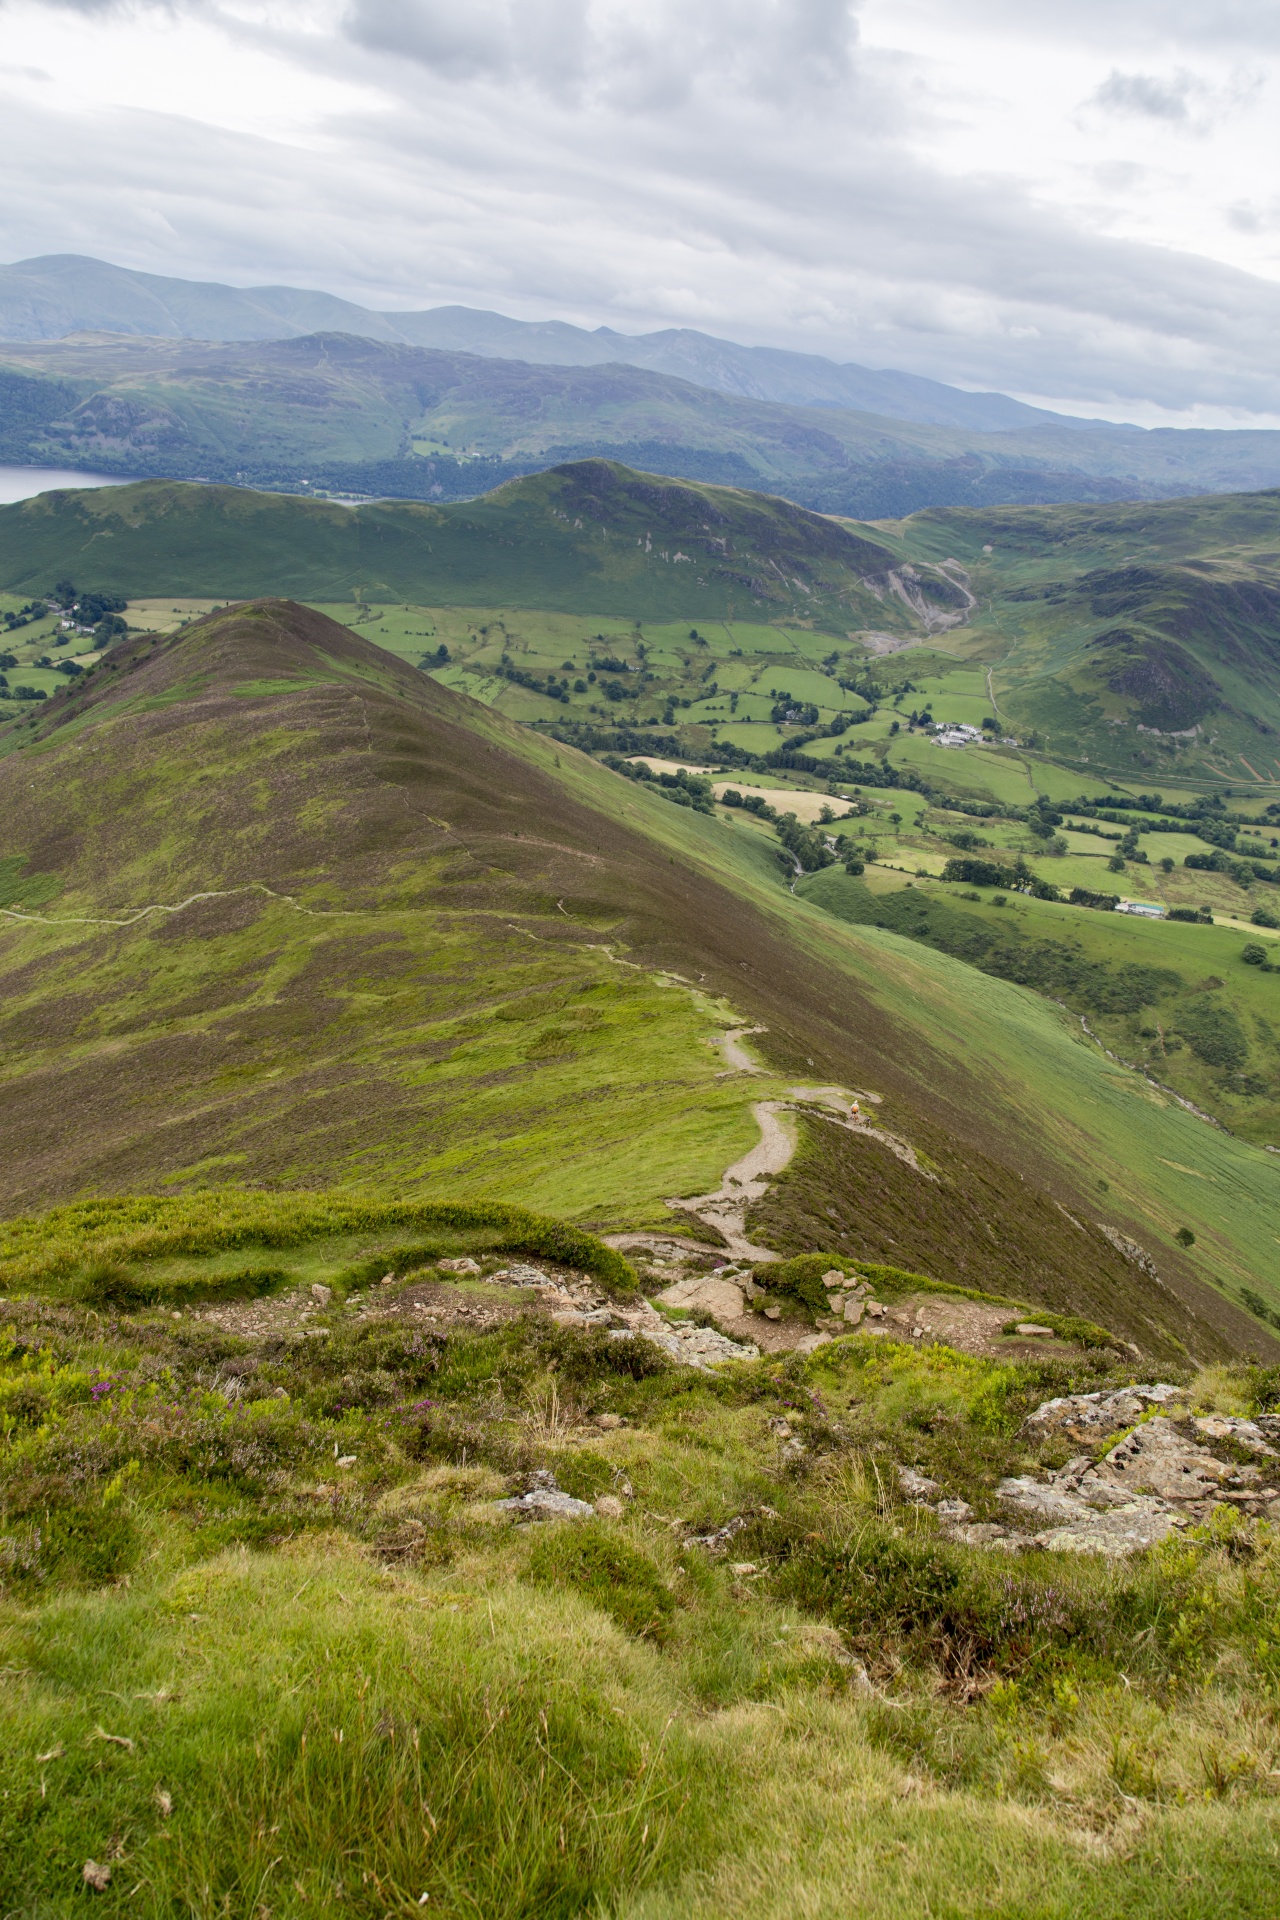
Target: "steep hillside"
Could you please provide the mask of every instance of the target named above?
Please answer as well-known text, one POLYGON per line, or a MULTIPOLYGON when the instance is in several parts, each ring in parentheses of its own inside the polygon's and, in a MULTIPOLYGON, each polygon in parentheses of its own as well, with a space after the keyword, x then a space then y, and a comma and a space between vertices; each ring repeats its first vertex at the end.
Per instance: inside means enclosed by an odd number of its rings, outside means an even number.
POLYGON ((1043 418, 1015 425, 937 424, 831 404, 782 402, 642 365, 561 366, 363 339, 348 332, 323 332, 280 341, 234 344, 93 336, 0 350, 0 455, 15 461, 89 466, 122 475, 237 481, 276 488, 438 499, 469 497, 511 476, 573 457, 598 456, 689 478, 770 488, 818 510, 868 517, 898 516, 921 507, 1162 497, 1211 488, 1270 485, 1280 480, 1280 437, 1272 433, 1164 434, 1043 418))
POLYGON ((987 514, 929 513, 916 516, 903 531, 908 548, 926 558, 945 552, 963 560, 981 604, 965 638, 966 649, 989 664, 1000 711, 1019 734, 1035 733, 1052 757, 1080 767, 1172 782, 1187 778, 1252 786, 1280 779, 1275 743, 1280 717, 1280 493, 1272 491, 1139 507, 1023 509, 987 514))
POLYGON ((967 969, 792 901, 766 848, 721 823, 676 808, 446 692, 317 614, 268 602, 115 650, 78 688, 8 732, 0 771, 10 904, 5 913, 5 1202, 12 1209, 86 1191, 192 1184, 340 1183, 519 1199, 620 1229, 669 1223, 668 1198, 707 1192, 757 1135, 751 1107, 764 1095, 795 1104, 787 1077, 870 1091, 876 1121, 923 1160, 864 1130, 828 1140, 820 1102, 760 1227, 781 1253, 811 1247, 815 1204, 843 1248, 1098 1318, 1159 1351, 1172 1335, 1204 1353, 1266 1337, 1196 1277, 1271 1287, 1258 1262, 1269 1216, 1248 1149, 1157 1102, 1135 1142, 1131 1089, 1050 1010, 995 981, 976 999, 967 969), (708 1039, 731 1025, 762 1025, 766 1074, 725 1073, 708 1039), (1216 1174, 1188 1203, 1167 1167, 1207 1153, 1231 1172, 1231 1206, 1216 1174), (1157 1246, 1158 1288, 1092 1224, 1100 1217, 1157 1246), (1174 1245, 1173 1227, 1189 1219, 1198 1236, 1194 1263, 1174 1245), (1059 1200, 1083 1223, 1064 1234, 1059 1200))

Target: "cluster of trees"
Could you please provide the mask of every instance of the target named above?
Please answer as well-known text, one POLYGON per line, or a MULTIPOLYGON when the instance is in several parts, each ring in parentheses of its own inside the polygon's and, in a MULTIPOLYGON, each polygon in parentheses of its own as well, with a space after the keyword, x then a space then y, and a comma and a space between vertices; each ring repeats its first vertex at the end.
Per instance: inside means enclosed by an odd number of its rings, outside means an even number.
POLYGON ((568 680, 558 681, 554 673, 544 678, 527 672, 515 666, 508 659, 502 659, 494 670, 500 676, 513 683, 566 704, 570 703, 570 690, 568 680))
POLYGON ((629 761, 616 754, 604 754, 603 763, 633 781, 655 785, 664 797, 679 805, 707 814, 714 812, 714 794, 710 780, 680 767, 674 774, 664 771, 656 772, 643 761, 629 761))
POLYGON ((4 619, 7 630, 12 632, 47 617, 48 608, 44 601, 30 602, 16 612, 10 610, 5 612, 4 619))
POLYGON ((815 827, 802 825, 794 813, 781 814, 759 794, 745 794, 728 787, 721 798, 726 807, 742 809, 771 822, 789 858, 783 863, 790 868, 797 864, 804 872, 813 872, 834 864, 836 855, 827 844, 825 835, 815 827))

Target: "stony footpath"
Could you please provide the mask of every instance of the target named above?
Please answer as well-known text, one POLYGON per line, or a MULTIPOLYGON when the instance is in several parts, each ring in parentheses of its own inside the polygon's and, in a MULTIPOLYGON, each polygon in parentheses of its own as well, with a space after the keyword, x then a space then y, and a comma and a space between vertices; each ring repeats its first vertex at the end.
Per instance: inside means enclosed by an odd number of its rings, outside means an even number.
POLYGON ((1191 1415, 1184 1390, 1161 1382, 1109 1392, 1069 1396, 1043 1403, 1024 1424, 1028 1434, 1043 1439, 1052 1435, 1089 1448, 1043 1476, 1026 1475, 1002 1479, 996 1491, 1006 1522, 974 1521, 970 1505, 911 1468, 899 1468, 900 1488, 908 1501, 934 1513, 946 1538, 999 1551, 1018 1552, 1032 1547, 1119 1557, 1160 1543, 1181 1529, 1206 1522, 1223 1509, 1264 1517, 1280 1511, 1280 1416, 1191 1415))

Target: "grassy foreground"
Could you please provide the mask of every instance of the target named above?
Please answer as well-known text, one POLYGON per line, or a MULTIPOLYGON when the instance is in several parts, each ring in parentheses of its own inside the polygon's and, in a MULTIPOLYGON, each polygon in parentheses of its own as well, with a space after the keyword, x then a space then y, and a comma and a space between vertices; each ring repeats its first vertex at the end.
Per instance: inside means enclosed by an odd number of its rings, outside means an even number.
MULTIPOLYGON (((897 1493, 897 1464, 930 1472, 987 1514, 999 1475, 1058 1463, 1062 1442, 1027 1440, 1021 1421, 1045 1397, 1127 1379, 1101 1347, 1071 1363, 1007 1364, 853 1335, 813 1354, 695 1373, 638 1341, 557 1326, 531 1308, 485 1330, 428 1328, 412 1309, 423 1276, 463 1306, 492 1299, 499 1247, 554 1249, 625 1293, 632 1276, 589 1237, 526 1216, 336 1220, 316 1202, 309 1225, 243 1222, 233 1245, 206 1220, 160 1246, 153 1221, 64 1216, 50 1223, 57 1259, 32 1261, 33 1227, 0 1248, 8 1330, 0 1376, 3 1596, 0 1894, 6 1912, 229 1915, 707 1915, 1260 1916, 1274 1911, 1280 1699, 1280 1548, 1266 1524, 1233 1517, 1125 1564, 1033 1552, 1012 1559, 949 1543, 897 1493), (213 1307, 241 1295, 269 1311, 324 1260, 334 1288, 307 1320, 236 1333, 213 1307), (494 1502, 543 1469, 599 1513, 579 1521, 515 1527, 494 1502), (745 1524, 720 1554, 697 1542, 732 1518, 745 1524), (454 1276, 435 1263, 469 1249, 481 1271, 454 1276)), ((1278 1377, 1243 1366, 1195 1375, 1196 1404, 1227 1412, 1271 1407, 1278 1377)))

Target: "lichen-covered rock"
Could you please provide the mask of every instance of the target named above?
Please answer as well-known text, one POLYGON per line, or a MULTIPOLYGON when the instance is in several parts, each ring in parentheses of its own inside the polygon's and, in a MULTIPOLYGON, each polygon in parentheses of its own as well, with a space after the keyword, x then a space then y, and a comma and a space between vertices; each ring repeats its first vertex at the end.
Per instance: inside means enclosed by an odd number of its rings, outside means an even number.
POLYGON ((1193 1423, 1196 1430, 1211 1440, 1228 1440, 1257 1455, 1273 1458, 1280 1457, 1275 1448, 1269 1445, 1261 1423, 1245 1418, 1228 1416, 1212 1415, 1197 1417, 1193 1423))
POLYGON ((594 1516, 596 1510, 590 1503, 577 1499, 560 1489, 550 1471, 543 1470, 533 1475, 533 1483, 525 1493, 495 1503, 499 1510, 510 1512, 517 1517, 540 1521, 556 1519, 586 1519, 594 1516))
POLYGON ((1044 1403, 1031 1414, 1025 1423, 1026 1430, 1033 1435, 1060 1433, 1081 1443, 1092 1444, 1141 1420, 1151 1407, 1169 1405, 1184 1397, 1182 1390, 1165 1382, 1134 1386, 1110 1392, 1098 1392, 1061 1397, 1044 1403))
POLYGON ((1242 1484, 1245 1475, 1257 1476, 1257 1469, 1237 1468, 1216 1459, 1208 1449, 1186 1438, 1168 1417, 1155 1417, 1142 1423, 1107 1454, 1097 1470, 1083 1476, 1079 1488, 1087 1500, 1091 1488, 1121 1488, 1181 1502, 1209 1500, 1225 1486, 1242 1484))

